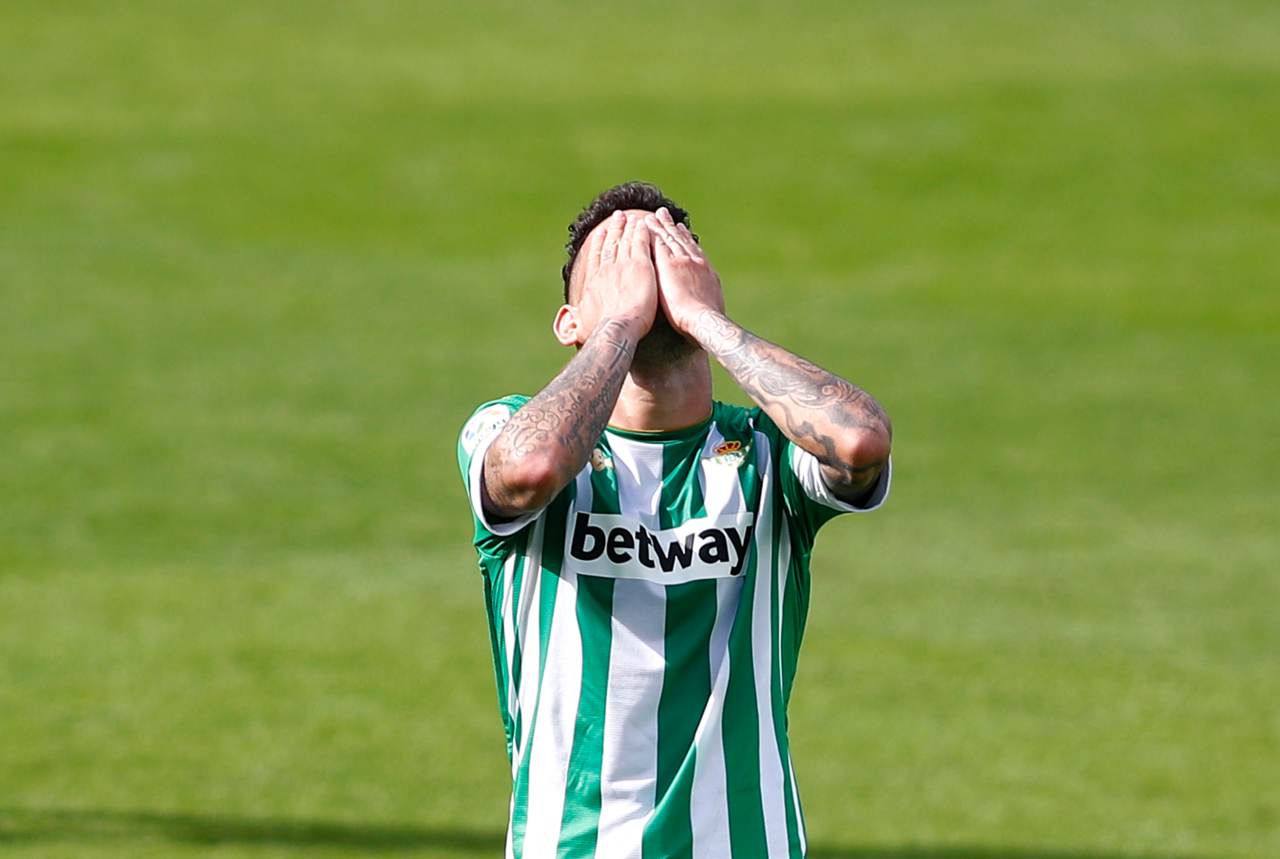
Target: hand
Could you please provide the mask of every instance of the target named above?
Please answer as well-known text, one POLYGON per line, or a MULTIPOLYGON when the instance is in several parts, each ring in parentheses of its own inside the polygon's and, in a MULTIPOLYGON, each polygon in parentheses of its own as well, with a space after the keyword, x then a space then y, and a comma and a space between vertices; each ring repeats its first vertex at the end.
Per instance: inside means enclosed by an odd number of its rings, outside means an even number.
POLYGON ((650 231, 640 216, 630 217, 621 210, 614 212, 602 225, 592 232, 583 250, 585 263, 584 298, 596 303, 599 309, 598 323, 608 319, 622 320, 635 328, 637 336, 643 336, 651 327, 658 308, 657 275, 652 259, 650 231))
POLYGON ((646 216, 645 221, 653 238, 653 258, 657 272, 659 300, 668 320, 677 331, 692 338, 698 315, 707 309, 723 313, 725 308, 720 280, 686 225, 675 223, 667 209, 663 206, 655 214, 646 216))

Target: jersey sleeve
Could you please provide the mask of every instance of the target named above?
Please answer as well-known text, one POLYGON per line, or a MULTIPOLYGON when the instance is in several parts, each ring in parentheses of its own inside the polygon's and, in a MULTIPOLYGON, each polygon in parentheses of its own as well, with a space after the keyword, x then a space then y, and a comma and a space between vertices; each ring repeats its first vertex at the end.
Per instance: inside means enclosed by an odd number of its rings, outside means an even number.
POLYGON ((529 398, 522 395, 509 395, 502 398, 484 403, 475 410, 462 428, 457 445, 457 456, 460 473, 465 486, 475 531, 473 543, 482 554, 499 554, 507 540, 537 518, 541 511, 532 511, 510 520, 491 520, 485 513, 481 500, 481 478, 485 454, 493 441, 512 414, 525 404, 529 398))
POLYGON ((823 475, 820 464, 815 456, 792 442, 763 410, 757 407, 750 411, 752 426, 768 437, 773 450, 776 479, 787 513, 799 531, 810 544, 822 525, 841 514, 870 512, 882 506, 889 494, 892 476, 892 458, 887 462, 867 496, 859 505, 851 504, 836 497, 823 475))

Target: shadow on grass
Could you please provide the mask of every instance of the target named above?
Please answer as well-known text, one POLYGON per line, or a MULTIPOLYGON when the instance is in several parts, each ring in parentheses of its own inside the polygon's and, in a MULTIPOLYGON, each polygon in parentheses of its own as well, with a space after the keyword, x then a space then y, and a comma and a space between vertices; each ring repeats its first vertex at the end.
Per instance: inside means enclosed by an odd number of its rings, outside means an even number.
MULTIPOLYGON (((36 844, 43 842, 70 842, 103 843, 145 840, 197 846, 256 846, 341 849, 365 852, 391 852, 417 850, 447 850, 461 856, 501 856, 505 832, 430 826, 344 823, 315 820, 216 816, 138 811, 57 810, 25 808, 0 810, 0 845, 36 844)), ((1123 854, 1068 850, 954 846, 848 846, 812 844, 808 859, 1194 859, 1183 854, 1123 854)))

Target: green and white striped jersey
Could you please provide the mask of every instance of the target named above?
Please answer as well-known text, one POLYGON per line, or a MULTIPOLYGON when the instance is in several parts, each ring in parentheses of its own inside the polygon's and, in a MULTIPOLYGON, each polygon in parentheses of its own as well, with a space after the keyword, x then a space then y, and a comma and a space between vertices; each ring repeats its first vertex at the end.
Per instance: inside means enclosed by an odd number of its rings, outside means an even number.
POLYGON ((805 856, 805 827, 787 738, 787 709, 810 597, 809 556, 818 527, 840 512, 874 509, 889 493, 889 468, 863 509, 843 503, 830 494, 814 457, 790 442, 764 412, 716 402, 709 420, 682 430, 650 434, 607 428, 582 472, 543 510, 509 522, 487 522, 479 502, 482 457, 503 424, 529 398, 510 396, 480 406, 463 429, 457 455, 472 507, 498 692, 513 780, 506 854, 509 859, 773 859, 805 856))

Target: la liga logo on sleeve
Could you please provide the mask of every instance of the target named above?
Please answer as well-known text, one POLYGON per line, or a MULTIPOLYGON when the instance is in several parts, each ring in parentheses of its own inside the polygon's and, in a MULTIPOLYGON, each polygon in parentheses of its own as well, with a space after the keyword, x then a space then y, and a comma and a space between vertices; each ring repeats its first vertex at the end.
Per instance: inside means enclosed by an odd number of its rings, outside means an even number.
POLYGON ((495 404, 479 411, 467 422, 462 431, 460 442, 466 454, 471 457, 480 443, 494 436, 509 419, 511 412, 508 407, 500 404, 495 404))

